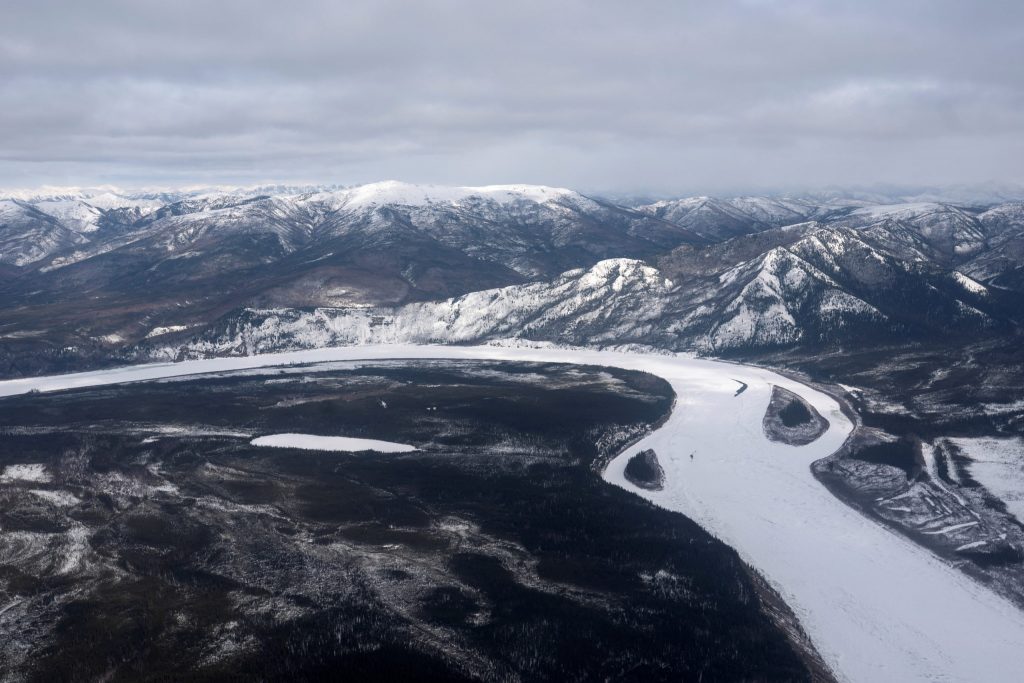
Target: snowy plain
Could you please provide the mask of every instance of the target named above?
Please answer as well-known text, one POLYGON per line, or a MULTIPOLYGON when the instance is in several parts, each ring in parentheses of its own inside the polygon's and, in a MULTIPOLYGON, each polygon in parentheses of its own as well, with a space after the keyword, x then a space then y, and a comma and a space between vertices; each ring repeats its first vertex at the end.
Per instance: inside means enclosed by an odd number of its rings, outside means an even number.
POLYGON ((1024 612, 924 549, 867 519, 832 496, 810 473, 810 463, 839 449, 853 428, 833 398, 764 369, 688 357, 549 348, 381 345, 326 348, 306 351, 148 365, 84 373, 0 382, 1 396, 290 364, 383 359, 465 359, 558 362, 610 366, 649 372, 670 381, 677 395, 676 407, 664 425, 610 462, 604 479, 691 518, 738 551, 744 560, 760 571, 789 604, 826 662, 842 681, 1020 681, 1020 654, 1024 649, 1024 612), (774 384, 799 394, 829 420, 831 427, 817 440, 803 447, 768 441, 760 427, 774 384), (646 491, 633 486, 622 475, 629 456, 648 448, 654 449, 667 476, 663 491, 646 491), (736 381, 749 385, 747 390, 736 396, 736 381))

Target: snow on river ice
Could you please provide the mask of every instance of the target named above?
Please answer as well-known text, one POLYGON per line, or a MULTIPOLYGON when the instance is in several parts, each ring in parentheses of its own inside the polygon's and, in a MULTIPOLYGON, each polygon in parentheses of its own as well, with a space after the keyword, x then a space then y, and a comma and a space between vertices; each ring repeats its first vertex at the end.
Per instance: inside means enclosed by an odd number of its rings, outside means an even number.
POLYGON ((0 396, 45 391, 286 364, 346 360, 446 358, 554 362, 612 366, 650 372, 672 383, 678 402, 666 423, 611 462, 603 477, 664 507, 687 515, 736 550, 771 582, 793 609, 818 649, 840 679, 852 681, 1019 681, 1021 652, 1024 647, 1024 612, 912 542, 880 526, 839 501, 811 476, 810 463, 839 449, 853 427, 831 397, 767 370, 703 359, 584 350, 437 346, 386 345, 331 348, 256 356, 148 365, 85 373, 0 382, 0 396), (774 384, 799 394, 830 421, 831 427, 819 440, 800 447, 768 441, 760 427, 774 384), (663 491, 646 491, 633 486, 623 476, 624 465, 635 452, 654 448, 667 477, 663 491), (736 396, 736 380, 747 384, 749 389, 736 396))

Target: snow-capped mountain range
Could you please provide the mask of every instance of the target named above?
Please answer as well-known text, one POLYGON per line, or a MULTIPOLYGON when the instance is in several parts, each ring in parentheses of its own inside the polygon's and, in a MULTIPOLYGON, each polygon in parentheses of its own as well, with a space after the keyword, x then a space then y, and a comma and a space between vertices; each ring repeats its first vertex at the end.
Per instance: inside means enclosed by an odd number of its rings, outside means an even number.
POLYGON ((971 206, 932 201, 892 203, 856 197, 697 197, 628 206, 565 189, 528 185, 445 187, 388 182, 352 187, 187 188, 179 191, 120 192, 112 188, 0 192, 0 344, 6 359, 125 349, 141 343, 146 353, 234 352, 357 341, 474 341, 511 337, 578 344, 633 345, 717 354, 802 345, 845 345, 914 340, 936 334, 1013 334, 1022 316, 1018 299, 1024 280, 1024 203, 971 206))

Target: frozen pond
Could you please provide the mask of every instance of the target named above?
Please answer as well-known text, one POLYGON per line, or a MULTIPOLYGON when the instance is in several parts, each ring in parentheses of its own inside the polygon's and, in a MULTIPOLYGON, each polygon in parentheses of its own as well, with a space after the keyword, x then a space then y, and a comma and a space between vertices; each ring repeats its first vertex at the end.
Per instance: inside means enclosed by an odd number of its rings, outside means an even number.
POLYGON ((663 507, 683 513, 731 546, 769 581, 793 609, 818 650, 840 679, 854 681, 1018 681, 1020 652, 1024 649, 1024 612, 916 544, 872 522, 831 495, 810 473, 811 463, 836 451, 853 428, 831 397, 767 370, 717 361, 676 356, 545 348, 382 345, 332 348, 244 357, 139 366, 78 374, 0 382, 0 397, 35 390, 46 391, 288 364, 354 360, 407 359, 466 359, 555 362, 611 366, 654 373, 671 383, 678 397, 675 409, 663 426, 609 463, 604 478, 663 507), (819 439, 800 447, 766 439, 761 423, 775 385, 797 393, 829 421, 830 427, 819 439), (643 491, 625 480, 622 472, 630 455, 648 448, 655 450, 667 478, 663 491, 643 491), (737 382, 748 386, 738 394, 737 382))
POLYGON ((295 433, 283 433, 258 437, 251 441, 251 445, 264 447, 293 448, 308 450, 352 452, 357 452, 370 450, 385 453, 395 453, 416 451, 415 446, 379 440, 336 436, 324 436, 295 433))

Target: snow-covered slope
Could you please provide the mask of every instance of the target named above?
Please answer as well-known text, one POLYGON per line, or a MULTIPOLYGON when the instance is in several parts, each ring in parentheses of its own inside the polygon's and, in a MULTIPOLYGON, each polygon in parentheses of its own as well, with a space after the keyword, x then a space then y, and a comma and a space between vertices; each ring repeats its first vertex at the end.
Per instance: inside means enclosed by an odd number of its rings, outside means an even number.
MULTIPOLYGON (((0 213, 0 325, 33 330, 46 320, 40 343, 55 348, 136 343, 156 328, 184 327, 210 341, 201 328, 214 322, 218 347, 232 345, 223 316, 233 310, 344 308, 330 316, 348 319, 355 331, 370 314, 390 322, 366 333, 336 328, 331 339, 373 339, 387 328, 395 339, 473 339, 515 335, 571 343, 632 344, 720 353, 798 345, 887 343, 925 338, 937 332, 1009 329, 1024 312, 1005 291, 1024 290, 1024 204, 1009 204, 984 210, 937 203, 873 204, 865 198, 689 198, 630 208, 561 188, 527 185, 447 187, 386 182, 347 188, 190 188, 172 193, 57 189, 4 200, 0 213), (628 286, 606 299, 576 279, 602 260, 642 260, 674 285, 658 293, 628 286), (992 291, 965 287, 954 270, 992 291), (481 294, 458 304, 461 295, 481 294)), ((288 319, 309 316, 300 310, 279 314, 288 319)))
POLYGON ((852 345, 865 342, 915 338, 933 331, 954 332, 995 324, 985 304, 981 290, 966 288, 948 269, 899 259, 861 231, 808 224, 744 237, 698 251, 680 249, 661 261, 667 276, 687 287, 691 299, 708 302, 703 316, 718 325, 717 333, 711 333, 709 348, 715 351, 744 346, 766 346, 797 343, 837 343, 852 345), (686 274, 697 272, 703 279, 688 282, 686 274))
POLYGON ((367 207, 391 205, 414 207, 445 205, 457 206, 466 203, 490 203, 511 204, 525 202, 544 204, 568 199, 575 202, 586 201, 581 195, 568 189, 534 185, 502 185, 466 187, 413 184, 392 180, 315 194, 304 198, 303 202, 324 204, 335 210, 359 210, 367 207))
POLYGON ((568 189, 533 185, 453 187, 387 181, 354 187, 325 189, 304 187, 201 188, 131 193, 112 189, 49 188, 0 194, 53 218, 62 230, 89 236, 89 249, 82 250, 79 240, 44 239, 29 258, 7 259, 24 264, 44 261, 51 270, 144 242, 156 250, 193 241, 196 234, 224 240, 238 234, 273 234, 283 253, 341 238, 385 242, 389 239, 428 239, 479 260, 500 262, 527 278, 549 278, 570 268, 613 257, 651 258, 658 252, 684 244, 699 245, 814 220, 870 231, 875 240, 904 257, 961 261, 984 251, 1014 211, 998 207, 985 212, 932 202, 874 206, 862 201, 836 199, 744 197, 726 199, 698 197, 659 202, 633 209, 590 198, 568 189))
POLYGON ((66 227, 80 233, 86 233, 93 232, 99 229, 99 221, 103 214, 102 210, 83 201, 77 200, 47 200, 34 203, 34 207, 59 221, 66 227))
POLYGON ((877 239, 885 241, 887 232, 890 249, 896 250, 901 246, 907 249, 909 255, 927 254, 929 258, 947 263, 958 263, 986 249, 988 236, 975 211, 950 205, 931 202, 912 203, 863 207, 852 212, 836 224, 868 231, 877 239))
MULTIPOLYGON (((886 316, 871 305, 847 292, 827 274, 799 255, 802 247, 806 252, 806 241, 789 248, 776 247, 754 262, 744 263, 722 274, 719 279, 723 290, 735 289, 738 283, 743 285, 713 317, 718 320, 710 334, 708 345, 713 350, 724 350, 739 347, 769 347, 795 343, 808 336, 837 338, 849 327, 860 324, 886 324, 886 316)), ((819 240, 816 234, 808 240, 819 240)))
POLYGON ((51 254, 71 249, 88 241, 76 231, 67 227, 58 220, 29 204, 15 200, 0 200, 0 262, 18 266, 26 266, 46 258, 51 254))
POLYGON ((978 219, 988 236, 988 249, 960 266, 961 270, 974 278, 984 282, 992 282, 998 286, 1019 290, 1024 284, 1024 202, 1014 202, 995 207, 979 215, 978 219))
MULTIPOLYGON (((663 319, 672 312, 672 282, 642 262, 626 259, 601 261, 592 268, 569 271, 550 283, 539 283, 475 292, 446 301, 411 304, 395 309, 248 310, 228 318, 197 341, 186 345, 185 355, 232 355, 345 344, 431 342, 461 343, 507 337, 577 343, 584 340, 592 344, 651 344, 662 335, 663 319)), ((166 346, 170 340, 162 338, 151 352, 162 357, 178 355, 179 349, 166 346)))
POLYGON ((712 241, 719 241, 740 235, 805 221, 814 213, 813 207, 794 201, 749 197, 727 200, 708 197, 696 197, 662 202, 638 207, 639 211, 684 227, 712 241))
MULTIPOLYGON (((159 337, 159 349, 148 343, 146 352, 162 357, 240 354, 344 344, 386 343, 462 343, 514 338, 574 345, 622 346, 631 345, 722 354, 803 345, 893 343, 935 334, 972 334, 999 324, 990 312, 992 301, 990 290, 962 273, 922 267, 901 261, 865 240, 858 231, 802 225, 785 242, 734 264, 736 254, 748 251, 722 244, 723 259, 717 261, 713 252, 697 250, 691 257, 667 261, 666 271, 633 259, 606 259, 589 268, 570 270, 549 281, 479 291, 446 300, 385 308, 249 309, 226 317, 193 341, 171 335, 159 337)), ((757 235, 745 238, 763 244, 757 235)))
POLYGON ((864 201, 840 198, 784 197, 767 197, 745 196, 728 198, 697 197, 663 201, 637 207, 639 211, 668 220, 688 228, 714 241, 789 226, 814 220, 830 220, 833 215, 842 216, 857 208, 866 205, 864 201))
POLYGON ((343 239, 346 251, 389 248, 400 242, 419 243, 425 259, 430 259, 430 241, 442 250, 455 250, 482 262, 499 263, 528 278, 551 277, 562 271, 612 256, 644 257, 685 242, 700 243, 700 238, 683 228, 628 209, 589 199, 571 190, 533 185, 503 185, 476 187, 417 185, 389 181, 356 187, 292 194, 254 195, 250 192, 215 191, 191 194, 158 207, 158 200, 128 198, 110 194, 95 196, 100 202, 68 196, 35 198, 35 206, 73 232, 90 233, 89 249, 48 249, 47 271, 64 267, 127 248, 155 264, 167 250, 179 252, 193 244, 230 241, 241 236, 272 235, 277 246, 266 255, 269 262, 301 248, 326 250, 330 243, 343 239), (108 222, 119 228, 102 235, 94 234, 108 222))
POLYGON ((849 232, 818 229, 786 247, 777 246, 756 257, 703 277, 681 281, 641 261, 626 259, 605 260, 588 269, 570 270, 551 281, 486 290, 442 301, 410 304, 395 308, 249 309, 230 315, 192 341, 176 335, 162 335, 146 346, 146 353, 161 357, 247 354, 345 344, 386 343, 462 343, 514 338, 574 345, 622 346, 633 345, 716 354, 791 346, 893 339, 915 329, 920 311, 905 312, 902 302, 891 300, 891 287, 921 290, 919 303, 947 312, 942 324, 946 330, 990 324, 987 316, 967 302, 983 300, 988 292, 964 276, 933 275, 941 290, 920 275, 901 269, 899 262, 881 254, 849 232))
POLYGON ((609 257, 647 257, 667 247, 700 242, 700 238, 684 228, 632 211, 600 202, 566 189, 526 185, 510 185, 475 187, 442 187, 387 182, 317 194, 296 200, 312 215, 322 217, 317 226, 318 239, 340 238, 365 242, 399 239, 430 240, 446 248, 457 250, 481 261, 501 263, 527 278, 549 278, 565 270, 609 257))

